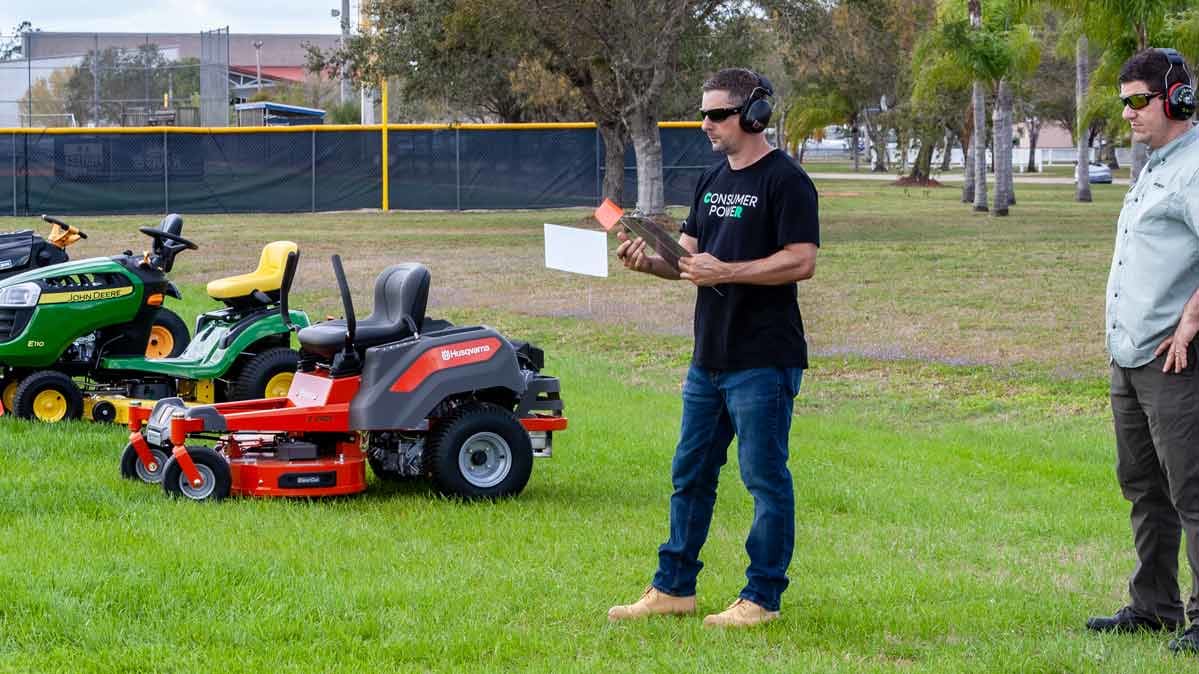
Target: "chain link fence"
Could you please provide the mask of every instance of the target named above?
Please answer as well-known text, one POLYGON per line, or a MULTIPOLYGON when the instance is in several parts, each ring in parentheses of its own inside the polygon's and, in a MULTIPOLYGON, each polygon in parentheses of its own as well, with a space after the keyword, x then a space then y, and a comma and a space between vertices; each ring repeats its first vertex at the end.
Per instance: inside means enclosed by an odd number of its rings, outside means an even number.
MULTIPOLYGON (((380 128, 330 126, 259 129, 66 130, 9 131, 0 135, 0 212, 13 215, 62 214, 283 212, 344 210, 381 207, 383 175, 380 128)), ((592 125, 534 125, 520 129, 478 126, 433 128, 396 126, 388 128, 389 207, 397 209, 491 209, 587 206, 599 203, 604 172, 602 139, 592 125)), ((698 128, 661 128, 666 201, 675 204, 689 204, 696 180, 704 168, 719 159, 698 128)), ((636 164, 631 151, 626 155, 625 194, 636 195, 636 164)))
MULTIPOLYGON (((225 126, 229 123, 228 58, 228 29, 201 33, 202 58, 182 56, 180 47, 155 43, 149 35, 113 34, 70 34, 66 54, 38 57, 0 59, 0 127, 89 127, 171 125, 188 126, 225 126)), ((24 36, 0 36, 0 44, 14 48, 24 36)))

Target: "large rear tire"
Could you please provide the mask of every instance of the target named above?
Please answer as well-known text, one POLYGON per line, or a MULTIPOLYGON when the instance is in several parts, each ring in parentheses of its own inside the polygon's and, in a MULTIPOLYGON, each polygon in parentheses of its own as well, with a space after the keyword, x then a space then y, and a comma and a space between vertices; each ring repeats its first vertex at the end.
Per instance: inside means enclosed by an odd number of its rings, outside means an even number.
POLYGON ((156 359, 168 357, 177 357, 185 351, 191 339, 187 324, 179 316, 169 309, 162 306, 156 314, 147 343, 145 354, 148 359, 156 359))
POLYGON ((32 374, 22 380, 15 391, 14 400, 14 412, 19 418, 34 419, 49 423, 80 418, 83 408, 82 392, 69 376, 64 373, 52 370, 44 370, 32 374))
POLYGON ((230 400, 251 400, 286 396, 298 367, 299 357, 294 350, 284 347, 274 347, 258 353, 245 363, 236 376, 230 400))
POLYGON ((490 499, 514 496, 521 492, 530 478, 533 461, 533 452, 528 434, 512 411, 496 405, 484 403, 468 403, 457 409, 431 433, 424 457, 426 470, 432 477, 436 489, 445 495, 471 499, 490 499))
POLYGON ((228 463, 224 457, 214 450, 203 446, 188 446, 187 451, 204 481, 201 485, 193 485, 187 478, 175 457, 171 456, 162 470, 162 484, 167 495, 173 497, 183 497, 196 501, 204 501, 209 500, 218 501, 228 497, 231 489, 231 473, 228 463))

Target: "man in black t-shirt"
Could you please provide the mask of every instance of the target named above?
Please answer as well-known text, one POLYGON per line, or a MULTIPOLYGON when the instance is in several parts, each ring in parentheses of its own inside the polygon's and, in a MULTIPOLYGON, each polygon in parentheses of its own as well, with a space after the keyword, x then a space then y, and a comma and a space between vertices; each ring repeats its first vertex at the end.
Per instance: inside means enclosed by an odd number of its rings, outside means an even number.
POLYGON ((691 255, 680 260, 678 272, 659 256, 649 254, 642 239, 629 240, 622 234, 617 254, 627 268, 672 280, 682 279, 696 285, 693 359, 684 385, 681 434, 672 465, 669 540, 659 548, 659 567, 652 583, 637 603, 610 608, 609 619, 614 621, 658 614, 688 614, 696 611, 695 582, 702 565, 698 558, 712 519, 718 478, 733 437, 737 438, 741 477, 754 499, 754 517, 746 543, 749 560, 747 583, 737 600, 725 611, 705 617, 705 626, 749 626, 777 619, 794 543, 794 501, 792 479, 787 466, 789 432, 793 406, 808 359, 797 297, 797 282, 812 277, 819 243, 817 195, 810 178, 785 153, 771 148, 761 134, 769 121, 771 84, 748 69, 725 69, 704 82, 701 107, 702 127, 714 150, 727 158, 702 173, 679 242, 691 255))

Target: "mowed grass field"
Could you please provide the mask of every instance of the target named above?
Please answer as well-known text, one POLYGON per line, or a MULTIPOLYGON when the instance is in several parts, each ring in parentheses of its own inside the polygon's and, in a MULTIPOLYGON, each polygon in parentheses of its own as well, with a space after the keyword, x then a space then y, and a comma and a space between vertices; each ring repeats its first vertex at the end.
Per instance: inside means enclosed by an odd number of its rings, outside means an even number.
MULTIPOLYGON (((1086 616, 1119 608, 1134 560, 1125 504, 1115 481, 1102 340, 1103 292, 1122 187, 1094 186, 1095 204, 1074 204, 1070 186, 1018 186, 1018 203, 1006 220, 972 214, 953 187, 925 192, 863 182, 820 182, 824 244, 814 279, 801 285, 801 305, 815 358, 795 408, 791 447, 797 500, 797 542, 781 621, 753 631, 705 631, 699 618, 732 602, 744 581, 743 541, 753 510, 730 453, 698 588, 701 617, 609 625, 607 607, 634 600, 650 579, 667 526, 669 465, 678 428, 680 382, 689 357, 692 289, 615 269, 606 280, 543 269, 542 222, 591 226, 587 211, 189 216, 183 232, 202 247, 180 255, 174 275, 188 299, 175 307, 188 317, 213 305, 202 298, 205 280, 252 269, 262 245, 275 238, 293 238, 304 250, 293 303, 317 319, 340 312, 328 255, 343 255, 360 315, 369 311, 373 276, 391 262, 422 260, 433 270, 429 314, 463 323, 484 322, 546 349, 546 371, 560 377, 571 428, 555 437, 555 458, 537 461, 528 489, 512 501, 467 504, 438 498, 423 486, 379 484, 359 497, 330 500, 232 500, 213 505, 168 501, 159 489, 119 479, 117 460, 127 435, 121 429, 78 422, 45 427, 0 417, 0 671, 285 672, 453 671, 1128 672, 1191 671, 1197 662, 1169 654, 1162 636, 1094 636, 1082 629, 1086 616)), ((146 246, 134 229, 152 217, 72 218, 92 236, 73 251, 78 258, 146 246)), ((32 220, 7 220, 5 227, 36 226, 32 220)))

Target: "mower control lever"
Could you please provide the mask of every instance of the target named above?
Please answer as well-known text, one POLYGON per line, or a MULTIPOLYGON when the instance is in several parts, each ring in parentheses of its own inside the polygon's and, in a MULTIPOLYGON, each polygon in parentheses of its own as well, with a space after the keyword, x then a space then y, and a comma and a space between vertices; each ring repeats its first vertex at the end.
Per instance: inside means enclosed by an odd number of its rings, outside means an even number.
POLYGON ((339 255, 334 254, 331 259, 334 271, 338 284, 345 313, 346 327, 346 346, 348 350, 352 349, 356 328, 356 321, 350 291, 342 265, 341 259, 339 255))
MULTIPOLYGON (((57 225, 63 229, 69 231, 73 228, 61 220, 48 215, 44 214, 41 217, 42 220, 48 223, 57 225)), ((77 228, 74 228, 74 232, 82 239, 88 239, 87 235, 81 230, 77 228)))
POLYGON ((288 298, 294 277, 298 264, 299 253, 296 251, 288 253, 284 268, 279 297, 280 299, 280 313, 282 321, 285 327, 292 332, 297 332, 299 327, 290 321, 290 317, 288 305, 288 298))

